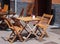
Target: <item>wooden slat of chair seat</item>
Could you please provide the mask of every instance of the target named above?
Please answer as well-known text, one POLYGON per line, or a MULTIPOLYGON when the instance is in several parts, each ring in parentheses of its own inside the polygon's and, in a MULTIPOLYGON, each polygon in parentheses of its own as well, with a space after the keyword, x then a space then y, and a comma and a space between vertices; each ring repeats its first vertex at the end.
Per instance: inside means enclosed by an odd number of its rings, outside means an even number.
POLYGON ((9 37, 8 39, 9 39, 10 42, 13 42, 16 38, 18 35, 19 39, 19 40, 23 41, 23 39, 21 35, 21 31, 24 29, 20 26, 21 27, 15 26, 10 22, 10 19, 4 18, 4 20, 7 24, 8 26, 12 31, 12 32, 9 37), (12 41, 10 38, 11 37, 13 33, 14 35, 12 41))
POLYGON ((42 36, 41 34, 40 39, 41 41, 42 39, 44 36, 44 35, 48 36, 46 30, 48 27, 52 19, 53 15, 45 14, 44 13, 39 23, 37 24, 36 25, 41 28, 42 28, 42 33, 41 31, 42 36))

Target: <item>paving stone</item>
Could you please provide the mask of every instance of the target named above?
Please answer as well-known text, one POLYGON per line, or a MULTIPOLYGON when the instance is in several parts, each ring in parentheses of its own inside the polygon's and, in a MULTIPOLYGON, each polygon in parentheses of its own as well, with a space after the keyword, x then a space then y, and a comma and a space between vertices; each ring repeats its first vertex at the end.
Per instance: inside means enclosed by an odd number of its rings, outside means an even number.
POLYGON ((50 41, 52 42, 47 42, 43 44, 58 44, 56 42, 50 41))
POLYGON ((60 35, 60 29, 53 29, 50 31, 56 34, 60 35))
POLYGON ((60 38, 59 39, 60 41, 60 38))

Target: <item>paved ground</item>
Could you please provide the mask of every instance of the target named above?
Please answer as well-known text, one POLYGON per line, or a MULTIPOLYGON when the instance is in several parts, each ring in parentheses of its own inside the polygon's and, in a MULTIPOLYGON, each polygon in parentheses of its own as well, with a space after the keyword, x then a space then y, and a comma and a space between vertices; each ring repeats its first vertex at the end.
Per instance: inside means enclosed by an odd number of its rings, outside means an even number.
MULTIPOLYGON (((32 39, 25 42, 22 42, 18 41, 18 40, 13 43, 12 44, 60 44, 60 29, 49 29, 47 30, 49 37, 48 38, 44 37, 42 41, 39 41, 33 38, 32 39)), ((7 35, 8 37, 11 32, 12 31, 0 31, 0 44, 10 44, 12 43, 8 43, 10 42, 4 40, 4 37, 6 40, 7 35)))

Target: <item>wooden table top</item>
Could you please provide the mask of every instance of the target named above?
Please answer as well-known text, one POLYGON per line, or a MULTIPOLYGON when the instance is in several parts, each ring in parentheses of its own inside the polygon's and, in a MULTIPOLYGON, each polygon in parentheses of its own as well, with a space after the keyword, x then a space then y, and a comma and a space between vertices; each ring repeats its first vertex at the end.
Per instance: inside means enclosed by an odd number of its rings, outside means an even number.
POLYGON ((34 17, 36 18, 28 17, 19 17, 21 18, 17 18, 17 19, 25 21, 33 21, 38 20, 38 21, 42 18, 40 17, 34 17))

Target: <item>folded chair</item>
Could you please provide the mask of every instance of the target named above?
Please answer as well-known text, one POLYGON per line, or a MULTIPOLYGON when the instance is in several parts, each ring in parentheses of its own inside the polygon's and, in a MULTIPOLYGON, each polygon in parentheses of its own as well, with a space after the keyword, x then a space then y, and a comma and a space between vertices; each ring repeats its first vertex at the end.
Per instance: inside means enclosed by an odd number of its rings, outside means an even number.
MULTIPOLYGON (((21 20, 19 21, 18 19, 15 18, 12 18, 15 22, 18 22, 16 24, 19 25, 18 23, 21 23, 21 25, 23 26, 23 30, 22 31, 24 31, 25 30, 29 34, 30 29, 29 26, 28 26, 30 23, 27 23, 21 20), (28 30, 27 29, 28 29, 28 30)), ((23 37, 25 39, 25 37, 23 37)), ((15 24, 15 23, 14 23, 15 24)), ((27 40, 27 39, 26 39, 27 40)))
POLYGON ((46 31, 52 19, 53 15, 45 14, 44 13, 39 23, 35 25, 37 25, 37 27, 40 27, 42 31, 41 32, 40 41, 44 36, 44 35, 48 36, 46 31))
POLYGON ((9 37, 8 39, 10 42, 14 42, 14 40, 18 37, 20 41, 24 41, 23 40, 21 33, 21 30, 22 32, 23 28, 20 24, 19 26, 15 25, 14 25, 10 22, 11 20, 7 18, 4 18, 4 20, 7 24, 8 26, 12 31, 12 32, 9 37), (11 37, 12 35, 12 39, 10 39, 11 37))

